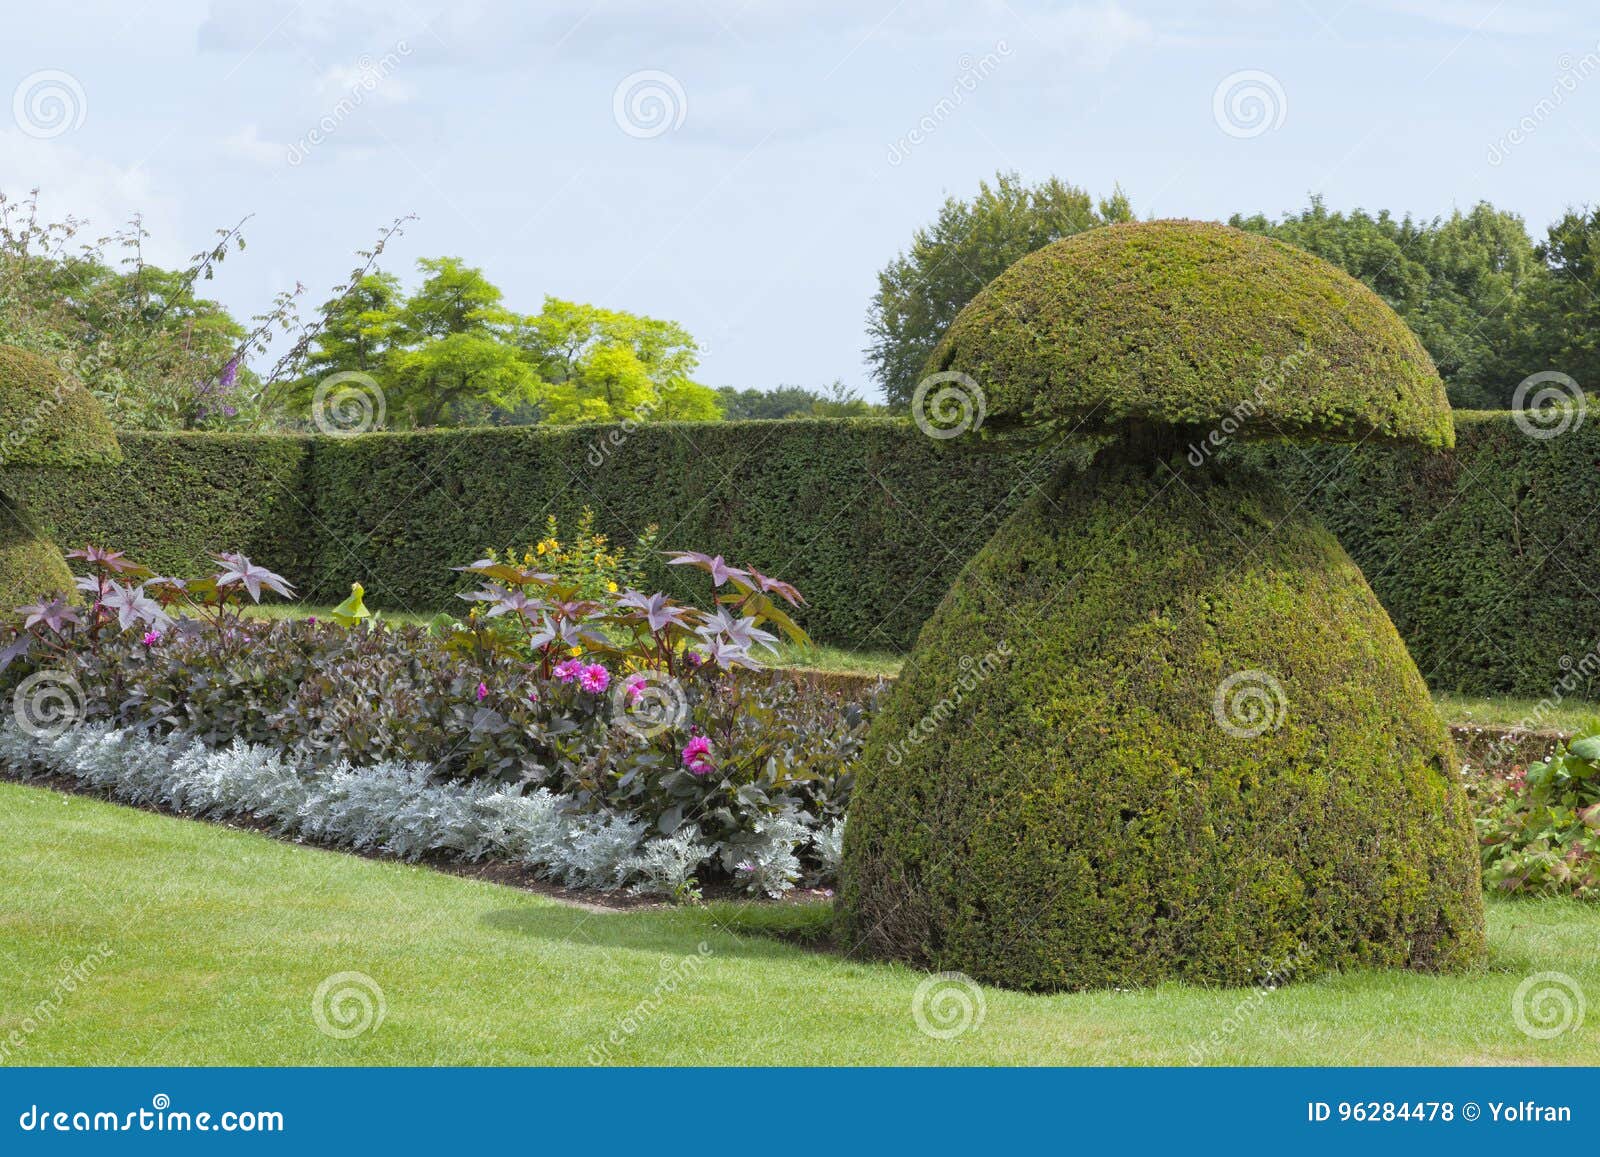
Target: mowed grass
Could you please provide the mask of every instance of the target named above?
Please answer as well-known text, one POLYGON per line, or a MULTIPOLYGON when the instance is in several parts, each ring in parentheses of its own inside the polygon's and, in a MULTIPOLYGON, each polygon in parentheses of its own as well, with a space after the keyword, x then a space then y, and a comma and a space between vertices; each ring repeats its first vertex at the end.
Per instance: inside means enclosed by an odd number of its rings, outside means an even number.
POLYGON ((13 1064, 584 1064, 1048 1064, 1600 1064, 1600 1008, 1578 1029, 1544 1041, 1519 1032, 1512 1013, 1517 985, 1534 972, 1563 972, 1600 1002, 1600 910, 1569 902, 1498 902, 1491 909, 1493 960, 1478 974, 1444 978, 1401 972, 1351 974, 1270 992, 1187 988, 1034 996, 984 988, 982 1023, 947 1041, 920 1032, 912 1009, 922 974, 901 967, 852 962, 760 935, 761 930, 813 935, 826 925, 826 908, 758 905, 600 912, 430 870, 296 846, 257 834, 155 814, 34 787, 0 784, 5 900, 0 907, 0 1043, 19 1033, 4 1061, 13 1064), (312 1008, 319 985, 336 973, 363 973, 382 991, 382 1022, 346 1040, 320 1032, 312 1008), (67 991, 60 978, 104 943, 110 952, 67 991))
POLYGON ((1439 692, 1433 695, 1437 708, 1446 722, 1499 728, 1574 733, 1600 721, 1600 703, 1568 698, 1558 702, 1553 698, 1542 701, 1511 697, 1484 698, 1439 692))

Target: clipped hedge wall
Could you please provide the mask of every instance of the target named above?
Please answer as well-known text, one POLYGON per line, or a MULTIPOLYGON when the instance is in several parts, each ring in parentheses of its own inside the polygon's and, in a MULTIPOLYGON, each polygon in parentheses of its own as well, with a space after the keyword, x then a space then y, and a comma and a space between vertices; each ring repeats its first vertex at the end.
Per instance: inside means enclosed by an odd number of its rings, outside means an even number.
POLYGON ((1567 679, 1561 694, 1600 697, 1599 658, 1584 659, 1600 645, 1600 577, 1593 569, 1600 552, 1600 422, 1591 420, 1554 438, 1540 439, 1525 434, 1508 413, 1456 412, 1457 448, 1453 454, 1432 454, 1408 448, 1275 447, 1264 455, 1283 483, 1313 509, 1357 562, 1406 641, 1421 672, 1434 689, 1546 697, 1567 679))
MULTIPOLYGON (((165 570, 194 571, 207 549, 239 548, 292 578, 313 601, 338 601, 359 578, 376 606, 422 611, 451 606, 463 584, 449 571, 492 543, 535 538, 548 511, 568 521, 587 503, 613 535, 659 523, 663 546, 714 550, 796 581, 812 602, 802 620, 820 641, 878 650, 907 648, 961 566, 1043 478, 1035 462, 961 453, 899 421, 860 419, 536 431, 523 429, 375 435, 346 440, 211 434, 123 434, 124 465, 92 471, 14 470, 6 481, 37 522, 65 546, 87 540, 119 546, 165 570)), ((1362 569, 1435 689, 1545 696, 1563 675, 1562 655, 1578 666, 1600 638, 1600 579, 1590 576, 1600 537, 1600 418, 1547 441, 1525 436, 1508 414, 1456 413, 1458 449, 1446 455, 1375 445, 1249 448, 1326 522, 1362 569)), ((660 576, 664 585, 690 581, 676 567, 660 576)), ((1595 697, 1600 686, 1579 675, 1574 686, 1595 697)))
POLYGON ((309 573, 315 537, 305 477, 312 439, 297 436, 199 433, 165 434, 119 433, 124 460, 118 465, 71 471, 48 468, 18 468, 7 473, 6 488, 21 500, 30 518, 66 550, 88 542, 120 549, 157 570, 182 576, 202 571, 207 551, 238 549, 296 580, 309 573))
MULTIPOLYGON (((662 548, 715 551, 798 584, 810 602, 802 621, 816 638, 873 650, 907 646, 961 564, 980 547, 1015 504, 1012 493, 1031 464, 1008 458, 959 456, 905 422, 861 419, 592 428, 551 431, 516 429, 400 434, 318 444, 310 481, 320 536, 310 588, 324 601, 341 596, 358 576, 376 605, 418 610, 449 606, 468 584, 446 568, 479 558, 485 546, 533 542, 552 512, 566 525, 587 504, 607 532, 627 538, 656 522, 662 548)), ((692 580, 679 568, 663 568, 657 579, 668 590, 692 580)))

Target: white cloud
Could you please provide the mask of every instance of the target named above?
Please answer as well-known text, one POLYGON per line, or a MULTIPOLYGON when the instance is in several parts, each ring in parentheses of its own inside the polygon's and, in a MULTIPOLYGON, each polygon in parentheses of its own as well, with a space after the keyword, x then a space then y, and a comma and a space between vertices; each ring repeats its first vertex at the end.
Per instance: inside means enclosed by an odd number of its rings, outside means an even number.
MULTIPOLYGON (((352 66, 339 65, 325 70, 316 81, 317 92, 325 99, 339 100, 359 91, 364 103, 381 104, 399 104, 409 102, 415 94, 413 88, 393 72, 402 65, 403 54, 394 51, 379 60, 365 55, 352 66)), ((404 55, 409 55, 410 50, 407 44, 404 55)))
POLYGON ((41 217, 58 221, 70 215, 85 223, 84 236, 100 237, 125 226, 132 214, 139 213, 150 236, 146 242, 145 259, 160 265, 181 265, 190 255, 181 238, 177 200, 160 192, 143 165, 126 167, 91 157, 61 139, 39 141, 14 131, 0 131, 0 189, 16 200, 38 187, 41 217))
POLYGON ((263 139, 256 124, 250 124, 223 140, 223 149, 227 155, 264 167, 273 167, 284 163, 289 150, 286 145, 263 139))

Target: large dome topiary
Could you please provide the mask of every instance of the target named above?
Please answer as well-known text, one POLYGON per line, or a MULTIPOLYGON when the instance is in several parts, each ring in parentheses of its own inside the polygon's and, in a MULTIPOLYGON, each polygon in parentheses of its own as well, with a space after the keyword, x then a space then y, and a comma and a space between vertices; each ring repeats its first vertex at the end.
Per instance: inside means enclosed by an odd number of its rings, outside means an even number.
POLYGON ((112 426, 97 400, 79 383, 63 374, 49 359, 18 347, 0 345, 0 468, 12 466, 85 466, 114 464, 122 460, 112 426))
POLYGON ((1403 322, 1366 285, 1310 254, 1273 239, 1208 222, 1160 221, 1103 227, 1057 242, 1014 263, 960 312, 931 356, 930 370, 958 370, 973 377, 984 391, 990 432, 1052 424, 1077 433, 1118 430, 1129 418, 1195 427, 1236 420, 1242 437, 1378 438, 1452 447, 1453 433, 1444 387, 1427 352, 1403 322))
POLYGON ((112 426, 98 402, 81 384, 66 376, 48 359, 17 347, 0 345, 0 615, 20 604, 45 595, 72 592, 71 574, 58 546, 34 532, 18 502, 6 492, 6 470, 11 467, 75 468, 114 464, 122 459, 112 426))
MULTIPOLYGON (((1336 339, 1338 357, 1301 352, 1298 375, 1272 408, 1240 406, 1262 393, 1257 378, 1232 379, 1262 357, 1283 358, 1281 311, 1252 323, 1237 313, 1281 309, 1287 297, 1248 293, 1236 260, 1254 241, 1221 226, 1159 223, 1102 229, 1093 247, 1074 237, 1017 263, 963 311, 933 363, 971 375, 1001 419, 1024 431, 1074 421, 1115 434, 1084 473, 1066 469, 1025 503, 966 566, 926 626, 867 742, 847 824, 840 893, 841 927, 854 949, 1030 990, 1122 986, 1168 980, 1239 984, 1370 964, 1449 969, 1478 962, 1485 946, 1477 851, 1450 741, 1406 648, 1354 563, 1274 482, 1184 448, 1219 426, 1238 436, 1268 436, 1280 420, 1296 431, 1445 443, 1450 425, 1442 388, 1421 351, 1404 388, 1375 386, 1351 368, 1404 369, 1404 327, 1386 310, 1353 329, 1339 313, 1353 298, 1298 291, 1293 332, 1336 339), (1141 309, 1127 328, 1129 294, 1162 302, 1172 325, 1141 309), (1100 346, 1060 350, 1053 343, 1090 334, 1100 346), (1020 321, 1002 303, 1028 303, 1020 321), (1089 397, 1105 404, 1086 419, 1089 397)), ((1304 271, 1303 286, 1340 285, 1311 258, 1275 247, 1260 260, 1261 277, 1279 287, 1278 266, 1304 271)))

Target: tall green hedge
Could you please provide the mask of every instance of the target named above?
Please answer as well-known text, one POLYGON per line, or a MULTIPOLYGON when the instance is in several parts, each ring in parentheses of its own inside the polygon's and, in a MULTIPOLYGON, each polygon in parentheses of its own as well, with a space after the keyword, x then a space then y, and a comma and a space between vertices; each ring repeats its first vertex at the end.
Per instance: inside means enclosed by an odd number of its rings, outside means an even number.
POLYGON ((1303 497, 1357 562, 1401 633, 1424 677, 1435 689, 1545 697, 1565 681, 1562 693, 1600 697, 1600 680, 1592 677, 1600 660, 1590 654, 1600 645, 1600 580, 1593 563, 1600 555, 1600 422, 1588 421, 1554 438, 1531 437, 1507 413, 1456 412, 1457 450, 1442 456, 1404 448, 1274 447, 1265 458, 1291 492, 1303 497))
MULTIPOLYGON (((375 604, 419 610, 448 605, 467 584, 446 568, 478 558, 486 546, 533 542, 552 512, 566 524, 587 504, 606 530, 625 539, 657 523, 661 548, 716 551, 796 583, 810 601, 803 622, 817 638, 865 648, 892 649, 906 646, 957 570, 1011 510, 1028 464, 1014 459, 958 457, 905 423, 881 420, 821 420, 573 429, 549 432, 520 429, 403 434, 318 443, 311 479, 320 536, 311 589, 330 599, 359 576, 375 604)), ((668 589, 690 580, 676 567, 655 576, 668 589)))
MULTIPOLYGON (((450 606, 462 583, 447 568, 473 560, 486 545, 536 537, 548 512, 569 520, 587 503, 608 532, 624 536, 656 521, 664 546, 714 550, 796 581, 811 601, 803 620, 820 641, 868 649, 906 648, 957 572, 1042 478, 1038 465, 1008 457, 962 455, 901 422, 861 419, 530 431, 500 430, 374 435, 345 440, 280 436, 123 434, 124 465, 88 473, 19 469, 7 478, 36 521, 66 546, 85 540, 117 545, 165 570, 191 571, 209 548, 239 548, 288 575, 314 600, 337 600, 359 578, 377 606, 423 610, 450 606)), ((1600 637, 1600 579, 1591 575, 1600 552, 1600 418, 1546 441, 1526 436, 1507 414, 1456 414, 1458 449, 1445 455, 1373 446, 1250 447, 1330 527, 1363 570, 1434 688, 1544 697, 1564 675, 1563 655, 1577 668, 1600 637)), ((664 584, 690 582, 676 569, 658 576, 664 584)), ((1575 685, 1600 695, 1581 675, 1575 685)))
POLYGON ((308 573, 316 538, 305 475, 312 440, 298 436, 196 433, 161 434, 119 433, 124 458, 120 465, 70 472, 52 468, 18 468, 8 473, 6 485, 22 502, 32 519, 66 550, 90 542, 127 551, 129 556, 168 574, 187 575, 201 570, 208 550, 240 550, 296 579, 308 573))

